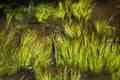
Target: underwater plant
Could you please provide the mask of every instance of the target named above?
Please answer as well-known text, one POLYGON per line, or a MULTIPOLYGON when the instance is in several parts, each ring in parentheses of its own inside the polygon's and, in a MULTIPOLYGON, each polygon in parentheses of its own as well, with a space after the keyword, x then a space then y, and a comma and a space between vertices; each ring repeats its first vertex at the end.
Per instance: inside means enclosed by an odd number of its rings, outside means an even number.
MULTIPOLYGON (((42 3, 37 6, 34 6, 30 5, 27 9, 24 7, 20 8, 19 7, 20 11, 15 10, 12 12, 7 13, 7 18, 6 25, 4 29, 0 34, 0 79, 3 80, 2 76, 3 77, 6 76, 5 80, 9 80, 8 76, 14 76, 18 72, 22 70, 29 71, 31 71, 33 76, 34 76, 35 80, 80 80, 83 74, 98 75, 101 73, 111 74, 112 80, 118 79, 119 80, 120 76, 120 53, 120 47, 119 43, 115 41, 116 40, 112 38, 115 36, 115 29, 114 27, 109 25, 107 20, 97 20, 91 21, 91 16, 92 8, 95 7, 91 5, 91 0, 78 0, 78 3, 71 0, 67 1, 67 0, 63 2, 59 2, 57 6, 56 7, 52 4, 44 4, 42 3), (28 13, 28 15, 31 15, 31 9, 34 8, 36 12, 32 13, 37 19, 40 24, 44 23, 46 26, 47 22, 46 20, 51 16, 54 23, 54 20, 59 19, 61 20, 66 23, 62 25, 62 29, 57 32, 53 32, 53 34, 47 37, 39 35, 39 30, 31 28, 28 24, 22 24, 22 22, 16 26, 10 25, 12 24, 12 20, 14 17, 17 21, 18 20, 22 21, 24 16, 21 13, 22 9, 23 8, 24 8, 23 12, 24 11, 28 13), (74 21, 73 17, 74 15, 74 18, 78 19, 78 23, 74 21)), ((25 79, 23 75, 20 79, 21 80, 25 79)), ((40 25, 36 27, 45 27, 40 25)), ((59 24, 56 26, 55 24, 56 28, 59 24)))

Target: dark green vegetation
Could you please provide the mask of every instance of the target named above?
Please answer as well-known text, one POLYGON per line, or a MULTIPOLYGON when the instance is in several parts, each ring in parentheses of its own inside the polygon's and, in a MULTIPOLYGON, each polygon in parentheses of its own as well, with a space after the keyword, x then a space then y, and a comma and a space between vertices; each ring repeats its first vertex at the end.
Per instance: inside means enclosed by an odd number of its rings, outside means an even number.
POLYGON ((78 2, 74 2, 65 0, 64 2, 59 2, 58 4, 54 3, 41 3, 36 6, 31 4, 27 7, 23 6, 17 8, 13 10, 9 9, 5 12, 6 14, 6 21, 0 33, 0 80, 27 80, 27 78, 30 80, 87 80, 84 78, 91 76, 97 76, 101 74, 108 76, 107 80, 108 79, 113 80, 120 80, 120 49, 119 38, 114 38, 115 34, 115 27, 109 25, 107 20, 91 20, 91 13, 94 6, 90 0, 78 0, 78 2), (43 28, 47 29, 45 33, 49 33, 49 36, 41 33, 43 28), (53 31, 49 32, 49 27, 55 27, 53 31), (36 27, 32 25, 37 24, 36 27), (18 75, 21 73, 23 75, 18 75))

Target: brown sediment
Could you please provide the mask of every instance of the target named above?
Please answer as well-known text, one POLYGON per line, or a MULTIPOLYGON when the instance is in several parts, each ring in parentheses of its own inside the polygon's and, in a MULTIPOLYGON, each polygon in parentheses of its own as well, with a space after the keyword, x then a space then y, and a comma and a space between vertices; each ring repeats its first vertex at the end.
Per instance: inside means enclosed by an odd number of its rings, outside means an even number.
POLYGON ((0 80, 36 80, 34 79, 34 75, 32 75, 29 71, 21 71, 19 72, 14 75, 8 76, 0 77, 0 80))
POLYGON ((84 74, 82 77, 81 75, 81 80, 112 80, 111 75, 102 73, 100 73, 96 75, 84 74))

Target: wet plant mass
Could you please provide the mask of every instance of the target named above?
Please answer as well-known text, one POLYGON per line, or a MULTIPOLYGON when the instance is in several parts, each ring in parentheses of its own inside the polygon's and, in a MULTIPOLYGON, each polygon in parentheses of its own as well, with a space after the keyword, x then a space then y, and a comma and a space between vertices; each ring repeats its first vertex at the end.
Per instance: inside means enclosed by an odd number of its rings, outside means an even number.
MULTIPOLYGON (((92 0, 76 0, 75 2, 71 0, 67 0, 63 1, 54 2, 54 1, 48 3, 43 1, 37 4, 31 2, 28 6, 22 6, 12 9, 11 5, 7 5, 3 3, 0 4, 0 8, 6 16, 2 17, 0 20, 0 80, 119 80, 120 78, 120 36, 116 35, 118 27, 110 24, 111 17, 106 19, 96 19, 96 17, 93 17, 94 15, 93 11, 96 5, 92 0)), ((98 1, 100 5, 105 1, 100 2, 98 1)))

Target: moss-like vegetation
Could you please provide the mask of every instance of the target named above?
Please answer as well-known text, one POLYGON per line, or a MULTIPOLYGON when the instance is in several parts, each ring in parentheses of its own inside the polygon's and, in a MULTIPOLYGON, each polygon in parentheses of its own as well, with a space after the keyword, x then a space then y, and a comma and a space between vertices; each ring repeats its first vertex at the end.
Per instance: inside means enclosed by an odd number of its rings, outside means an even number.
MULTIPOLYGON (((67 1, 67 0, 64 2, 59 2, 58 5, 53 5, 53 3, 45 4, 41 3, 37 6, 34 6, 30 4, 29 7, 23 7, 23 6, 18 9, 13 10, 9 10, 9 13, 7 13, 6 18, 6 25, 2 31, 0 33, 0 80, 10 80, 8 76, 12 76, 16 74, 20 71, 23 70, 27 71, 27 70, 33 75, 35 80, 80 80, 82 76, 80 76, 84 73, 88 73, 91 75, 98 75, 101 73, 109 74, 111 76, 111 80, 119 80, 120 78, 120 46, 118 42, 119 40, 114 38, 115 34, 115 28, 114 26, 110 26, 106 20, 91 21, 91 16, 92 8, 94 7, 91 0, 80 0, 77 2, 67 1), (35 18, 37 22, 43 23, 47 24, 46 20, 50 19, 54 21, 57 20, 61 20, 65 23, 61 23, 62 25, 62 29, 55 32, 49 36, 48 37, 40 36, 38 30, 32 29, 30 28, 29 24, 24 23, 24 14, 27 14, 31 16, 31 18, 35 18), (16 20, 21 22, 20 23, 16 25, 12 25, 12 20, 16 20)), ((23 76, 18 79, 20 80, 24 80, 24 76, 23 76)))

